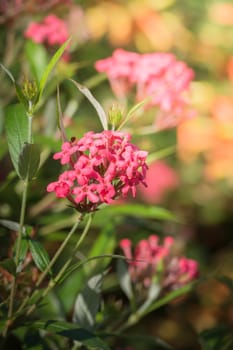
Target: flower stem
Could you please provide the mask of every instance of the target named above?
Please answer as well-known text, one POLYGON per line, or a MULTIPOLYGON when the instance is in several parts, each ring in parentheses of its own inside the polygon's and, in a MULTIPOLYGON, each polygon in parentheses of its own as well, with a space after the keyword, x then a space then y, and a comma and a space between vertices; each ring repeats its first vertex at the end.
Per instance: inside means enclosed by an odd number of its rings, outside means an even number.
POLYGON ((52 259, 46 268, 40 276, 36 284, 36 287, 38 287, 42 282, 49 272, 57 260, 61 253, 64 249, 71 237, 74 233, 78 227, 82 219, 84 214, 79 214, 78 220, 76 222, 73 226, 71 230, 68 234, 63 242, 59 248, 56 252, 52 259))
MULTIPOLYGON (((66 262, 61 269, 54 278, 51 279, 47 287, 43 292, 40 298, 29 308, 27 312, 27 316, 31 314, 35 309, 38 302, 41 300, 52 290, 62 277, 68 267, 72 261, 73 258, 79 247, 88 233, 92 220, 93 216, 91 215, 90 215, 87 222, 85 227, 81 235, 74 248, 70 257, 66 262)), ((72 232, 75 226, 76 226, 77 229, 77 223, 70 232, 71 233, 72 232)), ((39 279, 36 285, 38 285, 42 282, 38 283, 39 279)), ((80 221, 81 220, 77 221, 80 222, 80 221)))

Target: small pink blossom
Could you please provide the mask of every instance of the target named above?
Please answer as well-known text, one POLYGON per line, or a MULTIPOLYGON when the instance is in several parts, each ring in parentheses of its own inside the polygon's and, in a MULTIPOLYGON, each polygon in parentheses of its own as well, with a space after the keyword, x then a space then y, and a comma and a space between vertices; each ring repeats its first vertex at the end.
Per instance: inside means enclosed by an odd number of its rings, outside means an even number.
POLYGON ((80 211, 86 212, 96 210, 101 203, 112 203, 113 200, 120 197, 124 197, 131 191, 134 197, 136 193, 136 186, 140 184, 146 185, 145 179, 147 168, 146 162, 147 152, 139 150, 134 144, 130 143, 130 135, 125 133, 114 131, 104 131, 100 133, 88 132, 79 140, 73 139, 69 142, 64 142, 61 151, 54 155, 54 160, 60 160, 61 165, 65 164, 69 166, 69 170, 64 171, 59 177, 58 181, 53 182, 47 186, 47 192, 55 192, 57 197, 66 197, 80 211))
POLYGON ((50 45, 48 46, 61 45, 68 39, 69 35, 67 26, 65 22, 61 19, 54 15, 48 15, 48 16, 44 18, 42 22, 39 23, 33 22, 29 25, 24 34, 25 37, 32 40, 37 43, 42 43, 50 45))
POLYGON ((122 49, 116 49, 111 57, 97 61, 95 67, 97 71, 106 73, 110 82, 113 92, 119 97, 123 97, 134 88, 136 89, 136 100, 139 101, 149 98, 149 102, 146 104, 146 108, 154 107, 159 108, 160 112, 155 121, 156 129, 162 129, 174 127, 185 119, 193 116, 193 112, 189 106, 189 102, 187 93, 194 75, 193 70, 181 61, 177 61, 175 55, 168 53, 156 53, 138 54, 133 52, 129 52, 122 49))
POLYGON ((131 278, 134 283, 142 283, 144 287, 150 287, 152 280, 156 275, 160 280, 160 282, 163 287, 171 289, 175 289, 188 283, 195 279, 198 275, 198 263, 194 260, 183 257, 174 257, 172 254, 172 249, 174 242, 174 237, 168 236, 164 239, 163 244, 159 244, 159 237, 155 235, 150 235, 148 239, 144 239, 138 242, 133 251, 132 246, 132 242, 128 239, 124 239, 120 241, 120 246, 123 251, 126 258, 128 259, 129 271, 131 278))

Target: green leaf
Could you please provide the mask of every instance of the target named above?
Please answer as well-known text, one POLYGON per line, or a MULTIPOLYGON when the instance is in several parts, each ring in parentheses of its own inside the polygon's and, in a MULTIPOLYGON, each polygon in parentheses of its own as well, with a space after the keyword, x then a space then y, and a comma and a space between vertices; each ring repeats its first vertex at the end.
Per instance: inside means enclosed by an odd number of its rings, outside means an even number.
POLYGON ((33 179, 37 172, 39 167, 40 161, 40 151, 38 145, 34 144, 26 143, 25 142, 21 152, 19 156, 19 160, 18 167, 20 177, 24 180, 27 178, 29 180, 33 179))
POLYGON ((88 88, 82 85, 71 79, 69 80, 78 88, 80 92, 84 94, 88 100, 89 100, 95 109, 99 117, 99 118, 104 130, 108 130, 108 123, 107 116, 104 110, 100 104, 94 97, 88 88))
POLYGON ((40 81, 40 80, 43 75, 44 72, 48 63, 48 56, 45 48, 43 45, 35 43, 31 40, 27 40, 25 47, 25 51, 27 59, 29 63, 31 72, 33 77, 37 82, 38 86, 40 81))
POLYGON ((0 262, 0 266, 7 271, 12 275, 15 276, 16 274, 16 266, 15 262, 13 258, 8 258, 0 262))
POLYGON ((9 149, 10 156, 15 169, 18 175, 20 176, 18 167, 19 157, 24 144, 27 140, 28 136, 28 119, 25 111, 23 106, 19 104, 13 105, 8 107, 6 111, 6 124, 5 124, 7 140, 9 149))
POLYGON ((161 290, 161 286, 157 283, 152 283, 149 289, 146 301, 142 304, 140 308, 138 309, 137 314, 143 314, 144 311, 148 309, 151 304, 156 300, 157 300, 160 294, 161 290))
POLYGON ((96 315, 99 308, 100 302, 101 288, 104 275, 103 273, 92 277, 87 283, 83 290, 79 293, 74 306, 73 322, 86 329, 91 330, 94 328, 96 315))
MULTIPOLYGON (((98 237, 93 243, 92 247, 88 255, 90 257, 99 256, 105 254, 112 254, 115 248, 116 241, 115 232, 115 227, 111 224, 109 224, 104 226, 104 228, 98 237)), ((107 259, 102 259, 100 260, 96 260, 92 262, 94 263, 90 263, 90 267, 92 270, 96 268, 99 271, 103 271, 106 267, 109 262, 107 259)))
POLYGON ((49 332, 53 332, 57 334, 71 339, 79 342, 85 346, 89 349, 110 350, 108 346, 104 341, 94 334, 84 329, 73 324, 66 322, 49 320, 47 321, 38 321, 33 324, 36 328, 44 329, 44 330, 49 332))
POLYGON ((41 243, 37 241, 31 239, 27 242, 29 242, 29 248, 32 255, 32 257, 37 267, 42 271, 44 271, 47 267, 50 261, 49 255, 41 243))
POLYGON ((128 265, 125 261, 121 260, 118 260, 117 263, 117 274, 120 285, 122 290, 128 298, 130 301, 134 297, 133 292, 133 290, 130 275, 128 269, 128 265))
POLYGON ((232 330, 229 328, 225 326, 218 326, 213 328, 202 331, 199 336, 200 342, 202 346, 202 350, 232 350, 233 346, 233 339, 232 330))
POLYGON ((45 70, 41 78, 39 85, 39 101, 42 95, 46 84, 49 76, 52 71, 59 60, 67 47, 70 41, 70 39, 68 39, 56 52, 50 61, 45 70))
POLYGON ((139 217, 156 219, 161 220, 167 220, 178 221, 174 214, 167 210, 161 207, 155 206, 149 206, 138 204, 126 204, 124 205, 115 205, 109 206, 103 209, 102 212, 105 216, 112 215, 126 215, 139 217))

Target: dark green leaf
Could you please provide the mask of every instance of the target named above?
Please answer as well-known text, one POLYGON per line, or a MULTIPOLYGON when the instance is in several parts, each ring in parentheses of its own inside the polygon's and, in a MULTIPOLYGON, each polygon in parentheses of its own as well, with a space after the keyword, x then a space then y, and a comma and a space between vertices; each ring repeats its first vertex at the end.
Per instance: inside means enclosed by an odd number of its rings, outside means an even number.
POLYGON ((52 321, 38 321, 33 324, 37 328, 43 329, 71 339, 77 341, 81 343, 89 349, 110 350, 108 346, 104 341, 94 334, 90 332, 85 329, 78 327, 76 325, 66 322, 58 321, 54 321, 50 320, 52 321))
POLYGON ((68 39, 56 52, 46 67, 40 80, 39 87, 39 101, 42 95, 46 84, 49 76, 52 71, 59 60, 63 54, 68 45, 70 41, 70 39, 68 39))
POLYGON ((200 342, 202 346, 202 350, 232 350, 233 346, 233 339, 232 330, 225 326, 219 326, 211 329, 207 329, 201 332, 199 336, 200 342))
POLYGON ((24 145, 20 154, 19 159, 18 168, 20 177, 24 180, 27 178, 29 180, 33 179, 33 178, 38 170, 40 162, 40 151, 38 145, 34 144, 24 143, 24 145))
POLYGON ((75 303, 73 318, 73 322, 78 324, 79 326, 89 330, 93 330, 95 323, 95 317, 97 312, 99 308, 100 300, 101 288, 104 274, 99 274, 95 276, 88 280, 87 284, 81 292, 79 293, 75 303))
POLYGON ((25 142, 27 142, 28 136, 28 119, 25 111, 23 106, 19 104, 13 105, 8 107, 6 111, 6 125, 5 123, 7 139, 10 154, 12 162, 18 175, 19 175, 19 171, 18 167, 19 157, 22 149, 25 142))
POLYGON ((0 266, 7 271, 12 275, 15 276, 16 274, 16 266, 15 262, 13 258, 8 258, 0 262, 0 266))
POLYGON ((41 243, 37 241, 31 239, 27 242, 29 242, 29 248, 32 255, 34 261, 37 267, 42 271, 44 271, 47 267, 50 261, 49 255, 41 243))

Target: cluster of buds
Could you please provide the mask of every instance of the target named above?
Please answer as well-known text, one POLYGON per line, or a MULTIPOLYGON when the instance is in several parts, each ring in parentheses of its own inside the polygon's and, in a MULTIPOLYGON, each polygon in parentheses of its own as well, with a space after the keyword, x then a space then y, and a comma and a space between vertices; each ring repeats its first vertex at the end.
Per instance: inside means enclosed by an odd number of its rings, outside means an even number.
POLYGON ((50 183, 47 187, 47 192, 55 192, 57 197, 63 198, 66 197, 79 212, 91 212, 95 210, 103 203, 112 203, 113 200, 120 197, 124 197, 131 191, 134 197, 136 193, 136 186, 140 183, 146 186, 145 179, 147 168, 146 162, 147 152, 139 150, 134 144, 130 143, 130 135, 125 133, 114 131, 104 131, 97 133, 90 131, 79 140, 73 139, 69 142, 64 142, 62 146, 62 150, 54 155, 54 159, 59 159, 62 165, 66 164, 70 167, 60 175, 58 181, 50 183))
POLYGON ((174 55, 169 53, 154 53, 140 54, 133 52, 129 52, 122 49, 116 49, 111 57, 105 59, 99 60, 94 64, 97 71, 106 73, 111 85, 113 91, 117 97, 121 98, 128 94, 132 88, 136 88, 136 100, 139 101, 150 98, 146 108, 155 107, 159 108, 159 112, 156 116, 156 128, 161 129, 176 126, 182 120, 193 115, 193 111, 188 106, 188 99, 187 92, 194 75, 193 70, 187 66, 184 62, 178 61, 174 55))
POLYGON ((143 239, 137 244, 133 254, 132 249, 132 242, 128 239, 121 239, 120 246, 128 260, 129 267, 129 271, 131 278, 134 283, 140 283, 147 288, 151 285, 153 279, 158 278, 163 288, 170 289, 176 289, 194 280, 198 275, 198 264, 195 260, 184 257, 177 257, 172 255, 171 249, 174 243, 173 237, 167 236, 164 240, 162 245, 159 244, 159 239, 157 235, 152 235, 147 239, 143 239))
POLYGON ((68 40, 69 35, 67 26, 65 22, 61 19, 54 15, 48 15, 48 16, 44 18, 42 22, 38 23, 36 22, 32 22, 24 33, 25 37, 32 40, 37 43, 42 44, 47 44, 50 46, 58 45, 62 45, 64 42, 68 40))

